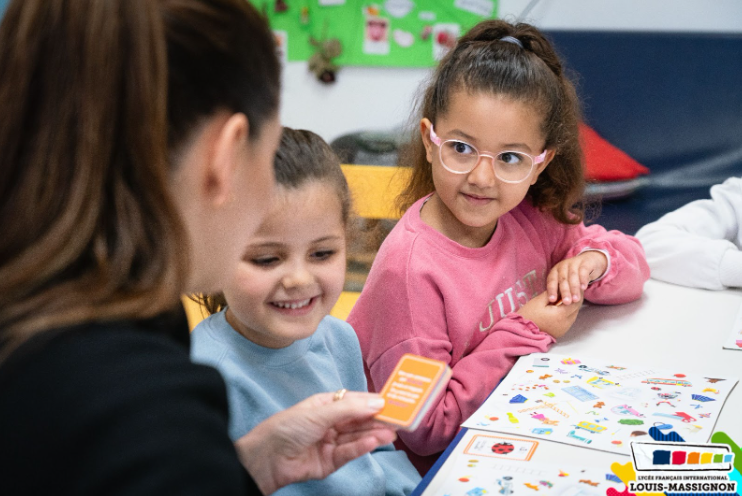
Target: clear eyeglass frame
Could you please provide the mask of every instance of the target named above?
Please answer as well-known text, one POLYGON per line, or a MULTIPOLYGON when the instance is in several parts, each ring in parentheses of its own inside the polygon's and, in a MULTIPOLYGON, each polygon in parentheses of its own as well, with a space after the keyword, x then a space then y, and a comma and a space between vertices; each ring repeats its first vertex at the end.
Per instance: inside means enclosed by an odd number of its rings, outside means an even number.
POLYGON ((533 156, 522 151, 506 150, 500 151, 496 156, 490 152, 482 153, 473 145, 462 140, 451 139, 447 140, 443 140, 435 133, 433 125, 431 123, 430 132, 430 139, 439 148, 439 158, 442 166, 448 171, 454 174, 461 175, 469 173, 477 167, 482 157, 488 157, 492 159, 493 170, 497 178, 504 183, 517 184, 526 180, 530 175, 535 165, 542 163, 545 159, 548 150, 546 148, 539 156, 533 156), (477 158, 470 169, 463 171, 453 169, 446 165, 444 160, 442 151, 445 144, 450 142, 455 143, 460 143, 469 147, 476 152, 477 158), (531 166, 523 178, 516 180, 507 179, 502 177, 498 172, 496 157, 504 154, 512 154, 529 158, 531 162, 531 166))

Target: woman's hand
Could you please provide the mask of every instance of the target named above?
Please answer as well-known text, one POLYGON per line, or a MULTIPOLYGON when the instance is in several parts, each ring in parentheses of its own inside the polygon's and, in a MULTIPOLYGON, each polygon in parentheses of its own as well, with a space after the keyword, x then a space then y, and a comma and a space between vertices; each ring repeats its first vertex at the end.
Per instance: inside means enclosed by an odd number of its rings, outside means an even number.
POLYGON ((549 297, 549 302, 556 303, 561 294, 561 303, 568 306, 574 302, 580 301, 590 282, 601 277, 607 268, 608 262, 606 255, 599 251, 589 250, 574 257, 563 260, 554 266, 547 277, 546 286, 549 297))
MULTIPOLYGON (((572 305, 556 305, 550 302, 546 292, 544 292, 529 301, 516 312, 525 318, 532 321, 539 329, 557 339, 563 336, 572 326, 579 312, 581 306, 576 304, 572 305)), ((574 300, 575 303, 580 300, 574 300)))
POLYGON ((373 420, 373 416, 383 408, 384 402, 380 396, 368 393, 348 392, 340 401, 333 401, 334 393, 320 393, 268 418, 235 443, 239 458, 264 494, 269 494, 286 485, 310 479, 323 479, 346 463, 379 447, 395 440, 396 436, 394 430, 373 420))

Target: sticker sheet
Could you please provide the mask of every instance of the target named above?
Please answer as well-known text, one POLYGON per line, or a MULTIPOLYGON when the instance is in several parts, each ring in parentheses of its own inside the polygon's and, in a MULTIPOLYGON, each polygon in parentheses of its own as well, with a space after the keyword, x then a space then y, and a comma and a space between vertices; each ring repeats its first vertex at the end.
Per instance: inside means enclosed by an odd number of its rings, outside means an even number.
POLYGON ((722 347, 725 349, 739 350, 742 351, 742 306, 740 308, 734 322, 733 327, 727 340, 722 347))
POLYGON ((475 434, 467 444, 463 450, 464 454, 482 457, 501 458, 509 460, 524 461, 530 460, 535 450, 538 445, 537 441, 529 439, 522 439, 504 436, 488 434, 475 434))
POLYGON ((605 496, 607 489, 612 488, 620 492, 626 487, 609 469, 584 468, 529 462, 506 461, 500 459, 474 456, 465 454, 459 454, 445 483, 436 491, 429 494, 437 496, 481 496, 485 495, 522 496, 605 496))
POLYGON ((474 429, 540 438, 620 454, 630 454, 630 441, 650 440, 648 431, 652 426, 667 432, 676 431, 688 442, 707 442, 726 399, 737 382, 736 378, 692 374, 682 369, 666 370, 586 357, 570 357, 553 354, 532 354, 519 358, 511 371, 478 410, 462 425, 474 429))

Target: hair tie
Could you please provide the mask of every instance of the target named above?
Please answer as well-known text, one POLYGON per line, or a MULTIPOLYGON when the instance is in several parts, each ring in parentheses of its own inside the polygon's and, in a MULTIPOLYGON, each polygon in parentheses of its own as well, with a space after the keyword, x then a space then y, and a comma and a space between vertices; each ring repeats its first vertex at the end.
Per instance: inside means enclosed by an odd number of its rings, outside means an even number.
POLYGON ((511 43, 516 45, 521 48, 523 48, 521 41, 514 37, 510 36, 505 36, 501 38, 500 38, 499 42, 500 41, 511 43))

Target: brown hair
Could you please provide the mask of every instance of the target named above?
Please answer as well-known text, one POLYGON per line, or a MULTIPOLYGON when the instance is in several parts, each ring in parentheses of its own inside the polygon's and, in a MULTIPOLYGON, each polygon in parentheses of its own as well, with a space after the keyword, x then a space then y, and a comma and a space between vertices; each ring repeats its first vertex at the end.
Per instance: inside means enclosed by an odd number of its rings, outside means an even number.
MULTIPOLYGON (((528 192, 533 204, 550 213, 562 223, 577 224, 584 218, 584 208, 580 202, 584 187, 584 176, 581 150, 578 133, 579 107, 574 87, 565 74, 556 52, 541 32, 531 25, 521 23, 513 25, 501 20, 487 20, 478 24, 458 40, 457 44, 441 61, 419 103, 419 118, 426 117, 435 124, 437 116, 447 113, 451 93, 455 91, 484 92, 494 95, 504 95, 514 100, 532 105, 543 116, 542 129, 547 148, 556 150, 556 156, 528 192), (513 37, 522 44, 522 48, 513 42, 501 41, 506 36, 513 37)), ((413 170, 408 184, 397 200, 397 205, 402 213, 418 199, 434 191, 431 168, 426 158, 424 145, 416 129, 411 143, 401 155, 400 165, 412 166, 413 170)))
MULTIPOLYGON (((320 181, 333 186, 341 206, 341 218, 347 230, 352 214, 352 204, 349 186, 340 166, 339 158, 328 144, 319 135, 307 130, 300 130, 284 127, 280 143, 274 162, 274 171, 277 184, 288 190, 297 189, 312 181, 320 181)), ((209 314, 217 313, 228 305, 222 293, 208 295, 194 295, 190 297, 203 305, 209 314)))
POLYGON ((3 235, 0 239, 0 344, 5 354, 33 334, 43 330, 97 320, 149 317, 176 306, 187 273, 187 258, 181 253, 187 238, 169 193, 169 163, 204 119, 221 110, 245 113, 250 121, 250 139, 259 135, 262 123, 278 111, 279 71, 272 34, 261 16, 245 0, 16 0, 7 7, 0 30, 0 193, 0 216, 3 220, 3 235))

